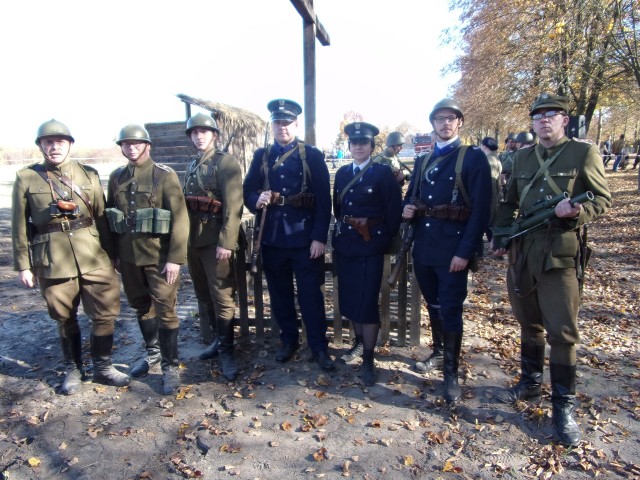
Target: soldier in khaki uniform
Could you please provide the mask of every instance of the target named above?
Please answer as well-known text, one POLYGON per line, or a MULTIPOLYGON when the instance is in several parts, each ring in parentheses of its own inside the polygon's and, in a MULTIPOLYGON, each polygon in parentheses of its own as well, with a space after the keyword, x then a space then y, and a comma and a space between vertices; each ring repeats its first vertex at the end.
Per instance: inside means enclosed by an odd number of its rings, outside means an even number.
MULTIPOLYGON (((538 229, 512 240, 509 249, 508 292, 514 314, 521 326, 521 364, 522 372, 519 382, 507 392, 507 400, 540 400, 545 350, 545 337, 550 346, 550 370, 552 394, 554 432, 561 443, 576 446, 580 441, 580 430, 572 415, 575 405, 576 359, 576 345, 579 341, 577 316, 580 302, 579 278, 583 265, 580 259, 579 228, 603 214, 611 204, 611 198, 598 149, 586 143, 569 140, 563 132, 568 122, 568 101, 563 97, 543 93, 533 104, 530 113, 533 120, 533 128, 539 139, 539 144, 517 151, 514 156, 512 179, 509 184, 505 200, 499 205, 495 225, 499 227, 507 226, 513 222, 516 211, 526 211, 542 199, 556 197, 566 191, 572 197, 590 191, 595 195, 593 202, 571 204, 567 198, 555 206, 555 216, 546 228, 538 229)), ((503 254, 507 251, 500 247, 495 253, 503 254)), ((495 235, 493 242, 497 246, 500 239, 495 235)))
POLYGON ((110 259, 113 255, 111 236, 104 213, 104 195, 97 170, 68 159, 73 138, 65 125, 53 119, 42 124, 38 130, 36 141, 44 157, 44 162, 27 167, 17 172, 13 190, 12 209, 12 228, 14 267, 22 284, 30 289, 39 284, 41 293, 46 302, 50 317, 58 322, 58 329, 67 370, 61 389, 64 394, 72 394, 77 391, 85 374, 82 359, 81 334, 77 319, 77 311, 81 299, 85 313, 92 319, 91 350, 94 367, 94 382, 123 387, 129 383, 129 377, 112 367, 111 358, 115 319, 120 311, 120 298, 118 280, 110 259))
POLYGON ((123 154, 128 160, 128 164, 113 171, 110 176, 108 185, 107 214, 111 231, 117 234, 117 256, 124 289, 130 304, 136 311, 140 329, 146 345, 147 356, 132 367, 131 374, 136 377, 146 374, 151 366, 160 362, 163 375, 163 394, 173 394, 180 386, 178 351, 177 347, 179 323, 176 307, 180 268, 185 262, 188 231, 188 219, 180 182, 175 172, 170 168, 155 163, 150 156, 151 141, 145 128, 138 125, 127 125, 121 129, 116 143, 120 146, 123 154))
POLYGON ((203 327, 215 325, 217 332, 210 346, 200 355, 201 360, 213 358, 219 354, 222 374, 230 381, 236 380, 238 369, 234 354, 234 323, 236 282, 234 253, 238 246, 243 201, 242 192, 242 175, 237 158, 214 148, 220 132, 215 121, 210 115, 199 113, 188 118, 186 133, 199 153, 186 172, 184 189, 190 220, 188 258, 188 264, 196 295, 200 307, 200 315, 206 315, 208 321, 200 323, 203 327))
POLYGON ((395 131, 388 134, 386 141, 386 148, 379 154, 374 157, 373 160, 378 163, 384 164, 390 167, 395 178, 399 185, 403 186, 409 175, 404 173, 402 164, 400 162, 398 155, 402 149, 404 142, 402 133, 398 131, 395 131))

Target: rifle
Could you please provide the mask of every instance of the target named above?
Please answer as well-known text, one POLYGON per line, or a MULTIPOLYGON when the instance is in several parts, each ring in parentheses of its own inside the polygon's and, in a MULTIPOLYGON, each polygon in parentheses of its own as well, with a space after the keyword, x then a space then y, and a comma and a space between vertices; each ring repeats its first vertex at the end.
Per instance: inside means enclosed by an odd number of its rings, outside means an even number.
POLYGON ((225 153, 228 153, 229 148, 233 139, 236 134, 236 131, 234 131, 230 136, 225 146, 222 151, 225 153))
MULTIPOLYGON (((262 207, 262 210, 258 233, 253 246, 251 257, 251 273, 256 275, 258 260, 260 253, 261 241, 262 237, 269 204, 262 207)), ((266 156, 266 149, 268 148, 269 132, 269 126, 268 122, 265 130, 264 147, 266 156)), ((265 177, 264 182, 265 189, 268 189, 268 172, 266 168, 264 172, 265 177)))
POLYGON ((510 225, 505 227, 489 227, 494 234, 493 245, 494 249, 506 248, 511 240, 527 234, 533 231, 548 225, 551 219, 555 217, 555 208, 558 203, 565 199, 569 199, 571 205, 588 201, 593 201, 595 197, 592 192, 588 191, 575 197, 571 198, 567 192, 555 197, 550 197, 541 199, 537 202, 528 210, 523 211, 521 215, 510 225))
POLYGON ((415 222, 413 218, 410 221, 406 221, 404 225, 404 231, 403 231, 401 248, 395 256, 395 264, 389 276, 386 281, 389 286, 394 287, 405 262, 405 258, 413 243, 415 236, 415 222))
POLYGON ((405 163, 398 158, 398 161, 401 166, 402 167, 407 170, 410 175, 412 174, 412 169, 409 168, 405 163))

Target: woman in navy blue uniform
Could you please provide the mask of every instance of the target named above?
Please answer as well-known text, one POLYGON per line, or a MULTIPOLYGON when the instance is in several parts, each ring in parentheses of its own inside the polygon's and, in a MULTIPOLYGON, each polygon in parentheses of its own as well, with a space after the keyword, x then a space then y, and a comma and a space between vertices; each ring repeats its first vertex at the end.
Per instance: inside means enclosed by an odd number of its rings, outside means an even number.
POLYGON ((333 208, 336 221, 332 241, 334 259, 336 263, 339 283, 338 293, 340 312, 352 322, 356 338, 350 354, 361 350, 363 359, 361 377, 365 385, 374 385, 377 377, 374 364, 374 350, 380 325, 378 301, 382 278, 384 253, 389 247, 392 239, 398 232, 401 221, 401 190, 389 166, 371 161, 371 154, 375 145, 374 138, 379 132, 376 126, 362 122, 355 122, 345 126, 344 130, 349 138, 349 148, 354 162, 341 167, 335 174, 333 198, 333 208))
POLYGON ((287 362, 298 349, 299 333, 295 304, 294 281, 295 276, 300 310, 306 327, 307 341, 314 360, 325 370, 335 370, 335 365, 328 353, 327 326, 324 298, 321 287, 324 283, 324 256, 331 214, 330 178, 323 153, 315 147, 305 144, 296 137, 297 117, 303 110, 297 103, 286 99, 276 99, 268 103, 275 142, 267 147, 256 150, 243 184, 244 203, 251 212, 266 216, 261 246, 262 260, 270 297, 272 311, 280 328, 282 345, 275 355, 276 362, 287 362))

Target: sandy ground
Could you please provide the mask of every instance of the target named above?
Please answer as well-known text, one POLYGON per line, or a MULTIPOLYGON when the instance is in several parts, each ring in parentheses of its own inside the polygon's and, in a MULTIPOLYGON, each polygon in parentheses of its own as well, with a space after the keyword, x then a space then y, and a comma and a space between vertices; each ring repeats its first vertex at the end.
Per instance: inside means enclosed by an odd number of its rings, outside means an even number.
MULTIPOLYGON (((184 387, 178 396, 162 396, 159 369, 121 389, 86 382, 78 394, 68 397, 57 394, 63 370, 55 325, 48 317, 39 292, 18 287, 12 267, 9 206, 0 207, 0 435, 0 479, 168 479, 189 478, 294 479, 335 478, 378 479, 416 478, 441 479, 544 478, 640 478, 640 387, 638 339, 639 245, 637 177, 634 171, 610 176, 617 206, 590 231, 596 252, 584 297, 578 387, 580 406, 576 415, 585 439, 579 447, 569 450, 552 443, 548 382, 539 404, 505 405, 499 401, 501 390, 515 380, 518 371, 517 328, 507 301, 504 279, 506 260, 486 259, 470 283, 462 361, 463 399, 454 409, 442 404, 440 372, 421 376, 410 366, 429 353, 429 337, 424 337, 419 348, 398 347, 394 340, 378 349, 379 382, 365 389, 357 377, 359 365, 340 365, 336 373, 326 374, 307 360, 308 350, 303 348, 293 361, 283 365, 274 362, 275 338, 260 345, 253 336, 237 345, 243 371, 237 382, 227 383, 218 373, 216 362, 202 362, 196 357, 202 348, 192 287, 187 272, 183 271, 179 300, 181 318, 180 351, 184 387)), ((142 353, 140 332, 125 301, 116 329, 115 364, 123 370, 142 353)), ((81 317, 87 364, 89 323, 81 317)), ((335 357, 342 353, 332 343, 329 348, 335 357)), ((13 178, 13 173, 2 172, 2 179, 13 178)), ((0 198, 8 198, 3 182, 0 198)))

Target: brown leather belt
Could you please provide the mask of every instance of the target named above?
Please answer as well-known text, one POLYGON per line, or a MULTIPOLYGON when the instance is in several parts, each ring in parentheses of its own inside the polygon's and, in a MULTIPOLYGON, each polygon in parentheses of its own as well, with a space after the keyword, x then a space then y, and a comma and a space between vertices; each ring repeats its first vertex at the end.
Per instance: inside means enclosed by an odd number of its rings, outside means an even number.
POLYGON ((76 219, 71 220, 63 218, 61 222, 51 223, 41 226, 36 226, 36 233, 41 234, 57 232, 66 232, 80 229, 90 227, 93 223, 93 218, 89 217, 84 218, 76 219))
POLYGON ((356 225, 360 225, 375 226, 379 225, 384 224, 383 217, 357 217, 345 215, 338 217, 337 221, 349 224, 353 226, 356 225))

